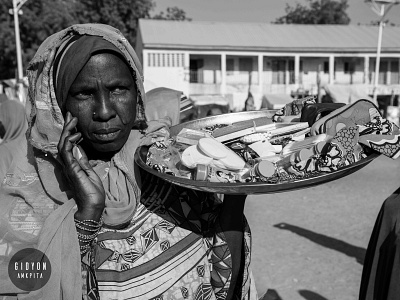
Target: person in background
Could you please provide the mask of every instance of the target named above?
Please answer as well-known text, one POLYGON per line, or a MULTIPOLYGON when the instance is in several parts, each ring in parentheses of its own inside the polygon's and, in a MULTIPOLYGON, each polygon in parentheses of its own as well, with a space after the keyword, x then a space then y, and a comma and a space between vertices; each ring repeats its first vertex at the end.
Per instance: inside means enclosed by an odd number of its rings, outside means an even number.
POLYGON ((400 299, 400 187, 395 192, 384 201, 375 222, 373 230, 371 234, 364 261, 360 287, 359 300, 391 300, 400 299))
POLYGON ((246 100, 245 101, 245 105, 243 111, 251 111, 255 110, 255 106, 253 94, 252 96, 251 92, 248 92, 248 96, 246 100))
POLYGON ((0 145, 4 137, 5 133, 5 129, 2 123, 0 121, 0 145))
POLYGON ((42 288, 29 293, 19 290, 8 281, 7 276, 0 277, 0 292, 30 299, 66 300, 95 299, 243 299, 256 300, 257 296, 250 268, 251 252, 251 234, 243 213, 246 195, 225 195, 223 202, 215 194, 196 191, 173 185, 149 173, 141 173, 133 158, 139 146, 169 139, 169 124, 166 119, 147 121, 145 111, 146 100, 141 65, 132 47, 117 29, 103 24, 80 24, 74 25, 47 38, 40 47, 28 67, 28 77, 30 81, 28 151, 14 160, 9 180, 0 188, 0 230, 1 254, 0 274, 7 274, 7 260, 19 249, 36 245, 49 259, 52 265, 50 281, 42 288))
POLYGON ((214 108, 209 109, 207 112, 206 116, 215 116, 223 114, 222 110, 221 109, 217 107, 212 107, 214 108))
POLYGON ((25 134, 28 127, 24 106, 20 102, 12 100, 4 101, 0 106, 0 127, 0 138, 3 140, 0 144, 0 183, 3 182, 5 176, 12 162, 14 157, 25 150, 26 139, 25 134), (4 133, 2 134, 3 129, 4 133))

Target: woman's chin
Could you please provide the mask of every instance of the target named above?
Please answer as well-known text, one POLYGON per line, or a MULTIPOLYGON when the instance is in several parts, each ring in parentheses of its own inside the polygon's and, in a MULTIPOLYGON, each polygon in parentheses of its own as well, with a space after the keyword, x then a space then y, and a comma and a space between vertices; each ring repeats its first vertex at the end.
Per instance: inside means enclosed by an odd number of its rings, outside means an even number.
POLYGON ((123 144, 119 146, 119 143, 104 143, 98 144, 100 143, 94 143, 89 148, 87 152, 87 156, 91 159, 98 159, 110 157, 110 158, 123 147, 123 144))

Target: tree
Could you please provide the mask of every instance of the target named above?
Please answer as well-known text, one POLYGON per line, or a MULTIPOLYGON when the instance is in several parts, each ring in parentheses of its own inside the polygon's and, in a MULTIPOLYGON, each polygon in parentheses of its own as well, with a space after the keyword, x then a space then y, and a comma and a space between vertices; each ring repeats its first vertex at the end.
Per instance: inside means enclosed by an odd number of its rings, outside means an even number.
POLYGON ((135 43, 137 31, 137 22, 139 18, 150 18, 150 12, 155 6, 153 0, 81 0, 76 2, 75 14, 79 23, 86 23, 91 22, 108 24, 120 30, 133 46, 135 43))
MULTIPOLYGON (((28 0, 22 7, 23 14, 19 16, 21 46, 22 50, 23 66, 25 70, 28 63, 33 57, 39 46, 48 36, 65 28, 73 24, 80 23, 101 23, 108 24, 120 30, 132 45, 135 45, 138 21, 139 18, 151 18, 150 13, 155 7, 154 0, 28 0)), ((15 78, 17 65, 16 54, 14 24, 13 16, 7 12, 12 6, 12 0, 0 0, 0 79, 15 78)), ((166 14, 162 12, 159 14, 160 18, 172 20, 188 20, 184 11, 176 7, 168 8, 166 14)))
POLYGON ((187 18, 186 16, 186 12, 181 9, 177 7, 169 7, 165 10, 168 12, 164 15, 164 12, 160 12, 160 13, 152 17, 154 19, 173 20, 180 21, 191 21, 191 18, 187 18))
MULTIPOLYGON (((24 69, 25 68, 39 46, 46 37, 74 23, 74 19, 71 15, 72 10, 71 3, 67 1, 57 0, 33 0, 27 1, 21 9, 22 13, 19 17, 20 36, 23 62, 24 69)), ((15 33, 13 15, 9 14, 9 9, 12 8, 12 0, 0 0, 0 78, 15 78, 16 58, 15 33)))
POLYGON ((287 4, 285 9, 286 15, 276 19, 274 23, 283 24, 350 24, 350 19, 346 12, 348 5, 348 0, 342 0, 338 1, 332 0, 306 0, 309 2, 309 6, 305 6, 298 3, 293 7, 287 4))

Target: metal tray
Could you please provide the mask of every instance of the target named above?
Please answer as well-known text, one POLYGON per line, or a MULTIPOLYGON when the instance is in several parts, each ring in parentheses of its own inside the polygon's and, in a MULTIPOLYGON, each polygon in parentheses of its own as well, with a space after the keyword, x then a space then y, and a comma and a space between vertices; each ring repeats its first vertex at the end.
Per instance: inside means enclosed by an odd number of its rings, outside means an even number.
MULTIPOLYGON (((173 176, 159 172, 151 168, 146 165, 146 158, 148 147, 139 147, 135 154, 135 161, 142 170, 163 179, 168 182, 188 188, 202 191, 219 193, 224 194, 264 194, 284 192, 306 188, 314 186, 338 179, 353 173, 369 164, 373 160, 380 154, 374 153, 363 159, 351 165, 343 167, 336 171, 328 173, 321 173, 315 176, 283 183, 272 184, 260 182, 254 183, 219 183, 199 181, 173 176)), ((271 118, 275 111, 267 110, 233 113, 209 117, 184 123, 171 127, 170 130, 172 136, 177 135, 182 128, 198 129, 217 124, 225 124, 252 119, 264 116, 271 118)))

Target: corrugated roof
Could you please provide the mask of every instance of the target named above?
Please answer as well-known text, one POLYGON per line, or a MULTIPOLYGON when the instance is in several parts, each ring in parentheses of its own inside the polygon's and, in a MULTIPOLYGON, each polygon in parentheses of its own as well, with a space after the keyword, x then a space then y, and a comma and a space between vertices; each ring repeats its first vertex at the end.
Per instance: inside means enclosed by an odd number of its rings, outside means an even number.
MULTIPOLYGON (((140 30, 145 48, 199 49, 261 51, 309 51, 325 52, 329 51, 344 52, 375 52, 377 47, 378 31, 378 26, 352 25, 305 25, 233 22, 171 21, 161 20, 141 19, 139 22, 140 30)), ((386 26, 383 31, 382 52, 400 52, 400 27, 386 26)))

